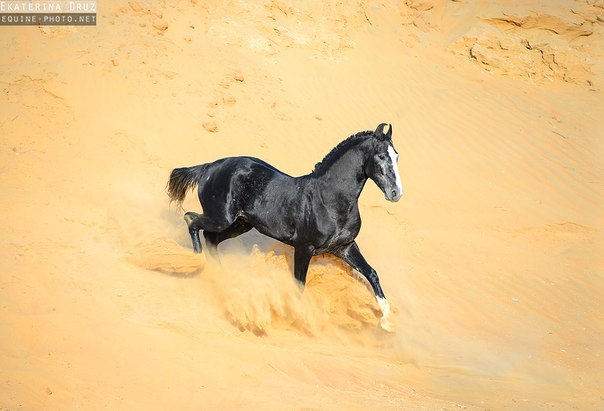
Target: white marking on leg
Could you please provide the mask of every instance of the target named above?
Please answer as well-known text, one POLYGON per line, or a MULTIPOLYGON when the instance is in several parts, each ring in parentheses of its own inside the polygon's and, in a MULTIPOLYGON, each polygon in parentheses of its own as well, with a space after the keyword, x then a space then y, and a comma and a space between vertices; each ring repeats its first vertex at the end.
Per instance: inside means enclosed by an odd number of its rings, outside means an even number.
POLYGON ((377 297, 376 298, 379 305, 383 315, 380 321, 380 326, 385 330, 389 332, 394 332, 395 330, 394 326, 390 319, 390 313, 391 307, 389 302, 385 298, 377 297))
POLYGON ((389 153, 392 164, 393 169, 395 174, 397 190, 401 196, 403 192, 402 184, 398 168, 398 164, 397 163, 398 159, 398 155, 395 151, 392 145, 388 145, 388 153, 389 153))

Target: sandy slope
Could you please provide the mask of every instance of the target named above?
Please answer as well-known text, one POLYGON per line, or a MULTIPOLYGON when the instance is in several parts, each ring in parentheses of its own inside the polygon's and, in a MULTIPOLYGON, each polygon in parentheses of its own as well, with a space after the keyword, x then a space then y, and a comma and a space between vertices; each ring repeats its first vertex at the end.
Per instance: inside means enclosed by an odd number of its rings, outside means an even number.
MULTIPOLYGON (((604 6, 601 1, 499 1, 409 1, 401 2, 256 2, 103 2, 95 28, 3 28, 1 36, 0 87, 0 409, 18 409, 603 409, 604 330, 603 295, 604 109, 604 6), (392 123, 406 194, 398 204, 386 203, 378 189, 369 183, 361 198, 363 227, 357 243, 377 270, 395 310, 396 334, 386 334, 377 327, 379 312, 369 291, 348 268, 329 258, 313 259, 307 290, 301 296, 291 278, 292 250, 252 233, 222 245, 222 266, 192 255, 181 212, 169 206, 164 188, 170 169, 232 155, 257 155, 292 175, 307 173, 336 143, 359 130, 372 129, 383 120, 392 123)), ((197 200, 190 195, 184 209, 199 210, 197 200)))

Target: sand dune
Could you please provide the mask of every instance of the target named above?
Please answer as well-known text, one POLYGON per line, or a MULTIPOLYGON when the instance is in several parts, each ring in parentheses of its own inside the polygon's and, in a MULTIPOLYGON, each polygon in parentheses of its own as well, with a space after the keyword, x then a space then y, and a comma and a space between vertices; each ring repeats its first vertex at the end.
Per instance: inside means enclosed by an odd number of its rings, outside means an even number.
MULTIPOLYGON (((604 292, 604 193, 603 4, 598 1, 408 1, 402 2, 143 2, 103 2, 96 27, 5 27, 2 31, 0 126, 0 409, 391 409, 432 410, 569 409, 603 409, 604 325, 601 296, 604 292), (405 194, 399 203, 386 203, 378 187, 369 182, 360 199, 363 227, 357 240, 366 258, 376 268, 394 310, 395 334, 379 329, 380 311, 367 286, 352 270, 332 257, 314 258, 303 294, 291 278, 292 250, 253 232, 221 245, 221 264, 193 254, 181 210, 170 204, 164 189, 171 169, 235 155, 257 155, 291 175, 307 174, 340 140, 385 121, 393 124, 405 194)), ((183 203, 184 210, 201 210, 194 194, 183 203)))

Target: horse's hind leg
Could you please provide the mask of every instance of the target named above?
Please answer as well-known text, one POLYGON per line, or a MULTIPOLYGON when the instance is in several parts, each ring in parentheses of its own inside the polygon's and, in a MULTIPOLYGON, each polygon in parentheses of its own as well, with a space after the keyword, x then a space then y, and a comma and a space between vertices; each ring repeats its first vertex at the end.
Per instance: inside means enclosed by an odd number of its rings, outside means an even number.
POLYGON ((191 212, 187 212, 184 216, 184 219, 187 224, 189 233, 192 239, 193 247, 195 253, 201 253, 202 249, 201 242, 199 236, 199 230, 201 229, 196 222, 199 214, 191 212))
POLYGON ((217 256, 217 247, 220 243, 224 241, 238 236, 247 232, 254 227, 242 218, 240 216, 228 228, 220 232, 213 232, 204 230, 204 236, 206 241, 206 245, 210 254, 217 256))
POLYGON ((188 227, 189 233, 191 237, 195 254, 196 253, 201 253, 202 249, 199 233, 200 230, 215 232, 220 232, 229 227, 230 223, 228 222, 218 222, 205 215, 192 212, 188 212, 183 216, 188 227))

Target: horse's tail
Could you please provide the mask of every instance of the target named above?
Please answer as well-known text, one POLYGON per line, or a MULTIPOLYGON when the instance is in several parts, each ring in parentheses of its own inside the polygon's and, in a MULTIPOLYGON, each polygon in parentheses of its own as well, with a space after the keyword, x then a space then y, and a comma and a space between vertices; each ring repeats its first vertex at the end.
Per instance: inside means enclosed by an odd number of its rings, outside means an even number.
POLYGON ((176 201, 181 206, 185 198, 187 191, 198 185, 202 175, 206 171, 208 164, 197 165, 197 166, 178 168, 172 170, 167 186, 167 192, 172 202, 176 201))

